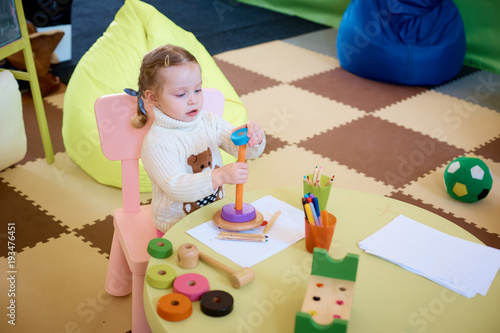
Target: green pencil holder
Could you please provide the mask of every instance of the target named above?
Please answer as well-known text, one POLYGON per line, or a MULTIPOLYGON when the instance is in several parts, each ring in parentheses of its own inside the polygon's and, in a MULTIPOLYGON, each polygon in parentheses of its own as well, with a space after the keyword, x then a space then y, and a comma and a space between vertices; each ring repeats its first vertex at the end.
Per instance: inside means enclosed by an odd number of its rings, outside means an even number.
MULTIPOLYGON (((321 186, 317 186, 308 184, 306 180, 303 180, 303 194, 311 193, 318 198, 318 202, 320 210, 321 211, 325 210, 327 205, 331 189, 332 183, 328 184, 330 177, 326 176, 327 175, 322 175, 320 181, 321 186)), ((313 175, 309 173, 308 177, 312 180, 313 175)))

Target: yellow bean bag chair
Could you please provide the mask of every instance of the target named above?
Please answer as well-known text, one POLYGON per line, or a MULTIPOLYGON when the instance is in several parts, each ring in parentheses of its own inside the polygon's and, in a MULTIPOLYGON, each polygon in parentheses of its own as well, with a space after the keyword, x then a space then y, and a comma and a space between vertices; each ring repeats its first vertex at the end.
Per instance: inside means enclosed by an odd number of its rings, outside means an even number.
MULTIPOLYGON (((223 117, 235 126, 241 125, 247 121, 247 113, 239 97, 203 45, 199 43, 193 34, 182 29, 149 4, 136 0, 126 0, 105 32, 84 55, 77 65, 67 87, 64 100, 64 104, 62 134, 66 151, 72 160, 97 181, 110 186, 121 187, 121 171, 120 162, 112 162, 105 158, 101 151, 94 111, 94 104, 98 96, 123 92, 124 88, 137 88, 139 70, 144 54, 160 45, 168 43, 183 47, 191 52, 197 59, 202 69, 204 87, 216 88, 223 92, 226 100, 223 117)), ((140 164, 140 187, 142 192, 151 191, 150 179, 140 164)), ((233 157, 223 152, 223 163, 235 161, 233 157)))

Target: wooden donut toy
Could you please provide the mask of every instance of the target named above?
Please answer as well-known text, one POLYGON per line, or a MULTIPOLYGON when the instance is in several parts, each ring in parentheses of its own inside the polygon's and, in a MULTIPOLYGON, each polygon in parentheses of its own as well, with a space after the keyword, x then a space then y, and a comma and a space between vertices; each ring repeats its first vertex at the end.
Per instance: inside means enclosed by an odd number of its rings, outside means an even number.
POLYGON ((156 258, 160 259, 167 258, 173 254, 173 249, 172 244, 169 240, 162 238, 153 238, 148 244, 147 252, 153 257, 156 258))
POLYGON ((210 290, 209 283, 208 279, 201 274, 193 273, 187 273, 181 275, 177 277, 173 283, 173 292, 182 294, 188 297, 192 301, 198 301, 202 295, 210 290))
POLYGON ((169 321, 181 321, 188 318, 192 313, 192 301, 186 296, 181 294, 175 293, 171 293, 165 295, 161 297, 157 305, 157 314, 163 319, 169 321))
POLYGON ((220 317, 224 316, 228 314, 233 310, 234 300, 231 294, 225 291, 219 290, 214 290, 206 293, 201 296, 200 301, 200 308, 203 313, 209 316, 216 317, 220 317))
POLYGON ((166 265, 156 265, 148 268, 146 272, 145 280, 151 287, 159 289, 167 289, 172 287, 173 282, 176 278, 177 274, 174 268, 170 266, 166 265))

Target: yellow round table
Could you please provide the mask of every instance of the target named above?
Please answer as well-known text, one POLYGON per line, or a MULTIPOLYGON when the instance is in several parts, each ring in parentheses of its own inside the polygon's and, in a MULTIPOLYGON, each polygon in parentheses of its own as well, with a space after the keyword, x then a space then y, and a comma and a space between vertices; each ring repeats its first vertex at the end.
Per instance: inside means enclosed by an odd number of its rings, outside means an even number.
MULTIPOLYGON (((387 332, 407 333, 414 332, 500 332, 500 277, 496 276, 486 296, 477 295, 469 299, 438 284, 373 255, 367 254, 358 247, 358 242, 374 233, 400 214, 453 236, 478 243, 482 243, 466 231, 447 220, 421 208, 390 198, 346 189, 332 188, 327 210, 336 216, 338 220, 329 254, 333 258, 342 259, 347 252, 360 255, 350 320, 348 326, 348 333, 387 332)), ((209 281, 211 290, 219 289, 230 293, 234 299, 234 309, 229 315, 222 317, 210 317, 201 312, 199 302, 193 302, 193 313, 187 320, 171 322, 162 319, 155 313, 158 300, 173 289, 154 289, 146 283, 144 289, 144 305, 147 318, 153 332, 243 332, 294 332, 296 312, 301 309, 310 275, 312 256, 306 249, 304 239, 251 267, 255 273, 255 281, 239 289, 232 288, 227 275, 200 261, 197 267, 192 269, 183 269, 177 266, 176 250, 183 243, 193 243, 204 253, 235 269, 241 268, 185 232, 212 219, 213 214, 235 198, 229 197, 201 209, 186 217, 167 232, 164 237, 173 243, 174 255, 166 259, 151 258, 148 267, 164 263, 175 268, 178 276, 187 273, 203 274, 209 281)), ((245 193, 245 202, 251 203, 267 194, 301 209, 302 187, 286 187, 245 193)), ((277 223, 287 223, 278 219, 277 223)))

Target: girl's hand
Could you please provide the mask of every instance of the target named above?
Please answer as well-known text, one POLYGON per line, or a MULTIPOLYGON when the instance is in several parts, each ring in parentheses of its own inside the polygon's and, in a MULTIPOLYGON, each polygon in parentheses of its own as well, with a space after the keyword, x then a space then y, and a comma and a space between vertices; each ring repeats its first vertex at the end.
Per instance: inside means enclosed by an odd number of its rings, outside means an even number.
POLYGON ((258 144, 262 143, 263 138, 262 129, 260 125, 256 122, 252 121, 248 121, 247 123, 236 128, 232 131, 234 132, 242 128, 247 128, 247 135, 249 138, 248 144, 250 147, 258 144))
POLYGON ((249 173, 248 164, 243 162, 236 162, 234 163, 227 164, 219 168, 212 170, 212 182, 214 190, 221 186, 225 184, 242 184, 247 182, 249 173))

